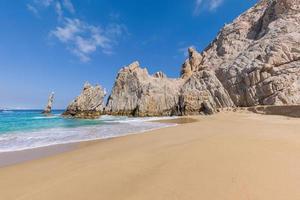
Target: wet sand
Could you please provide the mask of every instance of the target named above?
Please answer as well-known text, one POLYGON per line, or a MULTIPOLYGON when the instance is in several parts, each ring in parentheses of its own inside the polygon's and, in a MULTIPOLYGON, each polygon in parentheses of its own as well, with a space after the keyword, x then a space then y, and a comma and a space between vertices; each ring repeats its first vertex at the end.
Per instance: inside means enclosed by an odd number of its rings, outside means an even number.
POLYGON ((95 142, 64 153, 7 167, 0 168, 0 199, 11 200, 17 199, 40 200, 66 199, 83 200, 87 199, 132 200, 154 200, 178 199, 182 200, 201 199, 217 200, 222 199, 233 199, 246 200, 250 199, 265 200, 300 199, 300 119, 244 113, 222 113, 217 115, 204 117, 192 117, 198 121, 136 135, 132 135, 95 142))
POLYGON ((55 145, 44 147, 37 148, 25 150, 10 152, 6 152, 0 153, 0 168, 3 167, 13 165, 38 159, 51 156, 62 153, 70 151, 80 147, 80 143, 76 143, 72 144, 67 144, 55 145))

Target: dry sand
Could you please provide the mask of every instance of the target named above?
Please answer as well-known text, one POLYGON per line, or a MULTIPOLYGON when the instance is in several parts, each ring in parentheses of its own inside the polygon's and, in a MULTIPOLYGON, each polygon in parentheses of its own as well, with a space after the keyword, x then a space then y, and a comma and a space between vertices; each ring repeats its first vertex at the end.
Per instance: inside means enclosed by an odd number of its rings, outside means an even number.
POLYGON ((73 151, 29 162, 8 167, 0 168, 0 200, 7 200, 92 200, 96 199, 103 200, 215 200, 273 200, 300 199, 300 119, 294 119, 285 117, 238 113, 224 113, 209 117, 197 117, 198 122, 181 125, 150 132, 146 134, 134 135, 97 142, 77 149, 73 151))

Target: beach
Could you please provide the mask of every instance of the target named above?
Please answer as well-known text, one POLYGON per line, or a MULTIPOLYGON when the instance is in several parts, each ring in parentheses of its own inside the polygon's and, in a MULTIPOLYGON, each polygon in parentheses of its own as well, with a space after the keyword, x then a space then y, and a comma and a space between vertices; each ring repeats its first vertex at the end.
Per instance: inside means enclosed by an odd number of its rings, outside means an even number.
POLYGON ((192 117, 192 123, 185 123, 144 133, 90 142, 67 151, 17 164, 0 168, 0 199, 7 200, 41 200, 65 199, 80 200, 93 199, 116 200, 162 200, 177 199, 182 200, 201 199, 218 200, 223 199, 230 200, 234 199, 245 200, 253 199, 260 200, 270 199, 274 200, 291 199, 300 199, 299 187, 300 183, 300 119, 281 116, 270 116, 238 112, 225 112, 210 116, 198 116, 192 117))

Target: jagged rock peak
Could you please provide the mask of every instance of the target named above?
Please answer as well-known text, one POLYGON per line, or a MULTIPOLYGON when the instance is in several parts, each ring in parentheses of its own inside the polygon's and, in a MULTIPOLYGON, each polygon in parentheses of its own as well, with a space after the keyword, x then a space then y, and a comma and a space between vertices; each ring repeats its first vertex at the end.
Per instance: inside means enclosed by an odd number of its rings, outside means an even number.
POLYGON ((87 90, 91 88, 92 88, 92 86, 89 82, 85 82, 83 89, 83 90, 87 90))
POLYGON ((50 114, 52 110, 52 107, 54 99, 54 92, 52 92, 49 96, 47 104, 43 112, 41 113, 46 114, 50 114))
POLYGON ((167 75, 160 71, 158 72, 156 72, 153 76, 156 78, 167 78, 167 75))
POLYGON ((63 115, 78 118, 96 118, 103 114, 104 110, 104 98, 106 95, 106 91, 99 85, 93 86, 87 82, 86 82, 80 95, 74 100, 70 103, 63 115))
POLYGON ((189 47, 188 49, 189 57, 185 62, 182 67, 181 76, 184 79, 186 79, 190 77, 194 71, 197 71, 202 69, 201 66, 201 64, 203 57, 194 47, 189 47))
POLYGON ((140 68, 140 63, 137 61, 135 61, 122 69, 127 70, 133 71, 140 68))
POLYGON ((169 79, 161 72, 157 73, 153 76, 149 75, 146 69, 142 69, 139 65, 135 63, 128 66, 119 71, 111 94, 108 100, 107 105, 105 110, 108 114, 119 115, 148 116, 155 116, 170 115, 174 113, 177 106, 180 87, 182 80, 176 79, 169 79))

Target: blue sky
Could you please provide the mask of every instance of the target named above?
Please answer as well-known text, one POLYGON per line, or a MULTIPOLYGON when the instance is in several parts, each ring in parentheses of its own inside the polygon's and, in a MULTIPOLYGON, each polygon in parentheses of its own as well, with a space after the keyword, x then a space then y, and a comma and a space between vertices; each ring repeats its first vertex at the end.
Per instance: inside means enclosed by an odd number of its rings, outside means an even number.
POLYGON ((166 0, 24 0, 18 1, 0 0, 0 70, 1 74, 0 83, 0 107, 19 108, 42 108, 46 102, 48 94, 52 91, 56 93, 55 108, 64 108, 73 98, 79 94, 85 81, 93 83, 98 83, 110 91, 117 73, 121 67, 137 60, 152 73, 162 70, 170 77, 178 77, 181 65, 185 61, 186 48, 193 45, 199 50, 204 49, 215 37, 224 24, 230 22, 240 14, 255 4, 257 0, 166 0))

